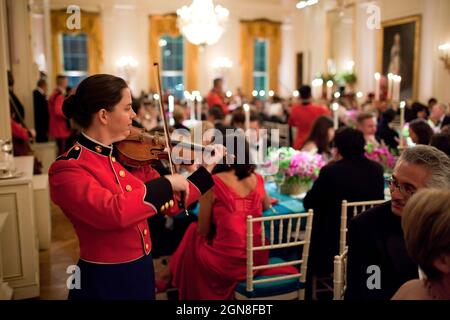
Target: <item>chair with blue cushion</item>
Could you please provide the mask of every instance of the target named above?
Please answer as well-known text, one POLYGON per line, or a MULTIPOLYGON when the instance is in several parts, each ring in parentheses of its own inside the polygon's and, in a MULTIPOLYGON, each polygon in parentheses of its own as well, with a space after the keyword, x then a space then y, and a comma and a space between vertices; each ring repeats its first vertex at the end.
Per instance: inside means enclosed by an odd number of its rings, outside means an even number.
POLYGON ((307 213, 303 213, 254 218, 251 216, 247 216, 247 264, 246 281, 240 282, 237 286, 235 292, 235 298, 239 300, 270 300, 285 300, 304 299, 304 294, 307 270, 308 257, 312 226, 313 211, 311 210, 307 213), (301 259, 294 260, 288 260, 278 257, 271 257, 268 264, 255 266, 253 260, 253 256, 254 252, 262 250, 269 250, 269 253, 279 249, 287 249, 296 250, 301 259), (293 274, 285 274, 266 276, 260 276, 256 275, 258 271, 287 266, 299 266, 300 272, 293 274), (253 231, 255 224, 262 224, 261 231, 261 246, 255 246, 253 242, 253 231), (304 231, 300 230, 303 224, 306 219, 306 227, 304 231), (268 224, 267 231, 264 224, 268 224))

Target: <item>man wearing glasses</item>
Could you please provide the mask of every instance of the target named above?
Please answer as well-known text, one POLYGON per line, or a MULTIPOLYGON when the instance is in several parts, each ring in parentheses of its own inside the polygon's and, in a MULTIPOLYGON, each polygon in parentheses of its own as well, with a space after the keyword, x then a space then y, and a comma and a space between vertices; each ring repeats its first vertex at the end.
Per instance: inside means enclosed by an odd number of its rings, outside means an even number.
POLYGON ((418 278, 418 267, 408 256, 405 245, 401 225, 401 217, 403 209, 410 197, 421 188, 450 188, 450 158, 444 153, 433 147, 420 145, 404 151, 397 163, 392 176, 389 182, 389 186, 392 200, 386 203, 371 209, 353 219, 350 223, 348 233, 348 262, 346 299, 363 300, 387 300, 391 298, 399 287, 409 280, 418 278))

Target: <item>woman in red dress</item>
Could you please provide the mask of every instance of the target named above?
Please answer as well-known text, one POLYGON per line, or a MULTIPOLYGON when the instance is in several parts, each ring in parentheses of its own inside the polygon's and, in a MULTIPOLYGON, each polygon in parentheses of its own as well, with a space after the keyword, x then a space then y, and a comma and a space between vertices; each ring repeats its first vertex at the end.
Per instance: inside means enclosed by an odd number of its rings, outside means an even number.
MULTIPOLYGON (((196 300, 200 299, 217 300, 224 300, 233 299, 235 288, 238 282, 246 280, 246 219, 249 214, 256 217, 262 216, 263 208, 267 209, 270 203, 265 191, 263 178, 254 172, 255 167, 249 160, 249 148, 244 136, 234 136, 234 150, 227 150, 235 155, 234 164, 218 164, 213 172, 214 186, 201 198, 198 223, 192 223, 186 232, 183 239, 169 263, 170 273, 172 277, 172 285, 179 289, 179 300, 196 300), (235 152, 240 143, 245 143, 245 158, 235 152)), ((259 251, 254 253, 254 264, 259 265, 268 263, 268 251, 259 251)), ((256 224, 254 228, 254 245, 261 245, 261 227, 256 224)), ((293 267, 288 268, 279 268, 277 273, 294 273, 298 271, 293 267)))

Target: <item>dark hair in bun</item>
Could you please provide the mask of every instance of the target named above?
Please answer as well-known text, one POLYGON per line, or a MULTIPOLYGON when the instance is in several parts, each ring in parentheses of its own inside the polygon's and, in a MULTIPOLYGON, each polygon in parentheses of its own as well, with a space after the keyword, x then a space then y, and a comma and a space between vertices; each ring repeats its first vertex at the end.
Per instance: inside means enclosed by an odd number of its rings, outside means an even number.
POLYGON ((122 99, 122 90, 128 87, 125 81, 121 78, 112 75, 104 74, 97 74, 84 79, 78 86, 75 94, 65 99, 62 109, 64 114, 67 118, 72 119, 83 128, 88 128, 92 121, 92 116, 100 110, 105 109, 112 112, 114 106, 122 99))
POLYGON ((227 172, 233 170, 238 179, 238 180, 242 180, 250 176, 255 171, 256 167, 255 163, 250 154, 250 148, 249 144, 246 139, 245 135, 244 135, 237 132, 233 134, 225 136, 223 141, 223 145, 227 147, 228 153, 235 156, 233 161, 228 160, 227 163, 220 164, 220 163, 215 166, 212 173, 215 174, 223 172, 227 172))

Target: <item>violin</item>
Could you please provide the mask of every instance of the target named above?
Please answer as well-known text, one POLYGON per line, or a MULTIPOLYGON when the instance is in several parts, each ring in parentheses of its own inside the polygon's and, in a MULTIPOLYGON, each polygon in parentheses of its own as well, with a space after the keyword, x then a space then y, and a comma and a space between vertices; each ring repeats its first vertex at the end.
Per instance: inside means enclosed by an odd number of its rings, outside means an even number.
MULTIPOLYGON (((159 134, 152 134, 146 133, 144 129, 135 127, 131 127, 131 133, 125 140, 115 143, 115 147, 118 160, 123 164, 130 167, 140 167, 155 164, 156 161, 164 159, 169 161, 168 146, 165 137, 159 134)), ((171 139, 170 143, 172 147, 179 148, 180 152, 179 154, 185 164, 191 164, 190 160, 194 161, 194 151, 200 151, 202 152, 210 150, 213 154, 213 147, 209 146, 205 146, 193 143, 171 139)))

